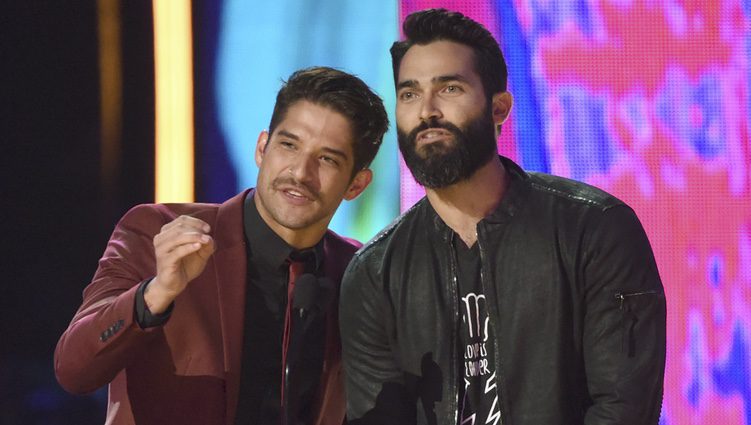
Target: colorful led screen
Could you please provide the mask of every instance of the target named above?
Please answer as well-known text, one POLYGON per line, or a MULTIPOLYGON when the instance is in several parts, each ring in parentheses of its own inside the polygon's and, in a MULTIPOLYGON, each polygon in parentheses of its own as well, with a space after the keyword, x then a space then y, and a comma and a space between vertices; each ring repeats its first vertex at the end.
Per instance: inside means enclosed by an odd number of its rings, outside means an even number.
MULTIPOLYGON (((524 1, 501 0, 495 1, 402 1, 400 17, 427 7, 444 7, 460 11, 485 24, 497 37, 508 61, 510 89, 516 104, 498 142, 499 151, 530 169, 584 180, 618 196, 635 208, 651 240, 666 291, 668 306, 668 334, 666 383, 661 424, 751 424, 751 388, 749 380, 751 329, 751 145, 749 141, 749 59, 751 51, 750 1, 524 1)), ((405 210, 424 194, 402 163, 401 206, 405 210)))

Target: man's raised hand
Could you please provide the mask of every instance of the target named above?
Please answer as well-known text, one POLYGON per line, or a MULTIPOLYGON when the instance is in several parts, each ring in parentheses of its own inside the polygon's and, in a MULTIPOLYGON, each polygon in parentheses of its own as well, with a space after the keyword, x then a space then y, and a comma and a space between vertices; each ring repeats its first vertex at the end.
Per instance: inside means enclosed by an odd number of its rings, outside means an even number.
POLYGON ((213 238, 209 235, 210 227, 206 222, 190 216, 182 215, 162 227, 160 233, 155 236, 153 240, 156 260, 157 275, 148 285, 144 294, 144 298, 149 311, 153 314, 159 314, 165 311, 176 297, 184 290, 188 283, 201 274, 215 248, 213 238))

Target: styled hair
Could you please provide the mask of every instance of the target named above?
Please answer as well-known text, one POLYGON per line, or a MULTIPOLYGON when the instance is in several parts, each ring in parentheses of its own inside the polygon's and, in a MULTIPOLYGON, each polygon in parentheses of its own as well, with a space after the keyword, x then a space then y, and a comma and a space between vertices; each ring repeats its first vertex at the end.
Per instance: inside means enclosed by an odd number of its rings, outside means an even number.
POLYGON ((358 77, 329 67, 312 67, 295 71, 283 85, 277 95, 276 101, 269 127, 269 133, 273 134, 274 130, 285 117, 288 110, 295 103, 303 100, 332 109, 346 117, 351 125, 353 140, 354 166, 352 177, 359 171, 368 167, 376 155, 389 124, 386 112, 381 98, 376 94, 358 77))
POLYGON ((488 101, 494 94, 506 91, 508 74, 505 60, 502 52, 497 42, 491 33, 482 25, 458 12, 449 11, 445 9, 429 9, 409 14, 403 24, 403 32, 406 38, 402 41, 394 42, 390 50, 391 54, 395 85, 398 83, 399 68, 402 60, 407 51, 414 45, 424 45, 437 41, 451 41, 465 45, 473 49, 475 61, 475 69, 480 77, 488 101))

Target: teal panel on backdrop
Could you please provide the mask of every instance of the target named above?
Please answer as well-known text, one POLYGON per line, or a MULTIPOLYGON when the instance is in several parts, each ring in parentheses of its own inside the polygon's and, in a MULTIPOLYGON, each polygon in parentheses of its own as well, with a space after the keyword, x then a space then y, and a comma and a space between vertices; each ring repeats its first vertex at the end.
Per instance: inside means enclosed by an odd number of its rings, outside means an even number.
MULTIPOLYGON (((216 67, 217 110, 220 128, 227 142, 227 149, 238 178, 238 190, 255 185, 257 170, 252 156, 259 132, 268 127, 276 93, 282 81, 297 69, 317 65, 331 66, 358 75, 384 99, 389 114, 393 113, 394 93, 389 48, 398 35, 397 0, 370 0, 357 2, 342 0, 283 0, 268 2, 253 2, 237 0, 226 0, 222 8, 216 67)), ((386 136, 382 148, 373 164, 374 182, 356 201, 343 202, 330 227, 338 233, 365 241, 387 224, 399 213, 399 170, 394 128, 386 136)))

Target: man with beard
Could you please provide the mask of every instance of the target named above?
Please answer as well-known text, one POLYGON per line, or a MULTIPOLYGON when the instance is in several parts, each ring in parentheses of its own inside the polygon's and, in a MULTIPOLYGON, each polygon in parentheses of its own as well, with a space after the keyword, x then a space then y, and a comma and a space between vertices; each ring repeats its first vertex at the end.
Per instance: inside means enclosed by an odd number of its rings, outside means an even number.
POLYGON ((506 91, 506 65, 497 43, 485 28, 460 14, 441 10, 427 10, 407 16, 403 28, 406 39, 391 47, 397 95, 396 115, 400 150, 415 179, 426 188, 426 196, 356 253, 343 278, 340 312, 349 420, 351 424, 503 424, 507 425, 656 424, 660 414, 665 358, 665 297, 651 248, 634 211, 617 198, 583 183, 539 173, 526 172, 509 159, 496 155, 496 139, 512 105, 512 95, 506 91))
POLYGON ((337 311, 338 285, 345 267, 359 245, 326 229, 342 199, 355 199, 371 181, 370 165, 389 123, 381 99, 356 77, 334 69, 319 67, 295 72, 278 93, 268 132, 260 132, 254 156, 259 170, 257 185, 221 204, 155 204, 135 206, 117 224, 91 284, 84 290, 83 303, 59 341, 55 355, 55 371, 60 384, 72 393, 87 393, 109 383, 107 424, 284 425, 292 424, 341 425, 345 415, 337 311))

